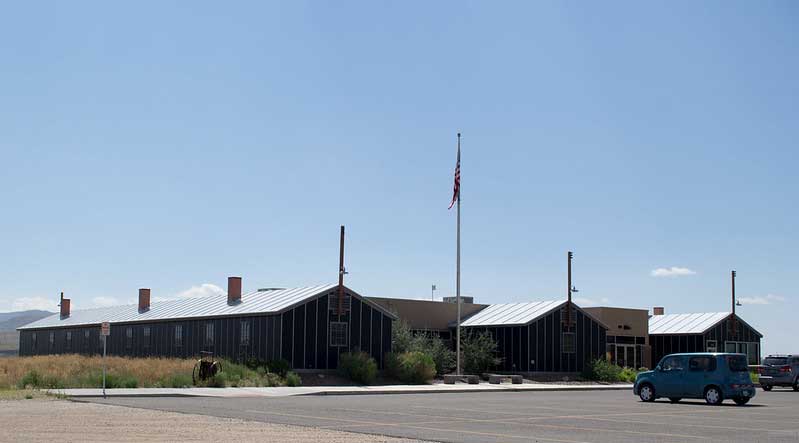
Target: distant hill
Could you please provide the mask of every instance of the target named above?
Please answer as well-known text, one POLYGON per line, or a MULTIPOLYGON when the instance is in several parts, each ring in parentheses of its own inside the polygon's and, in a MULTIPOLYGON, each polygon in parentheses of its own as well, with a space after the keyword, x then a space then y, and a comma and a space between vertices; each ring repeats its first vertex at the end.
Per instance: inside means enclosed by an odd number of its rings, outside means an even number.
POLYGON ((53 314, 52 312, 37 310, 24 311, 4 313, 0 313, 0 355, 9 354, 15 355, 18 348, 19 338, 16 328, 22 326, 53 314))

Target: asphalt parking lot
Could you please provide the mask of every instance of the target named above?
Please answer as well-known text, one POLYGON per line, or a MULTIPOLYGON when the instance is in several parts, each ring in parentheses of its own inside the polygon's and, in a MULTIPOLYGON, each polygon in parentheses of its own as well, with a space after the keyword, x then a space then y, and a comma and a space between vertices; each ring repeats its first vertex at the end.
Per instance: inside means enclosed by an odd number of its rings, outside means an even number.
POLYGON ((642 403, 628 391, 532 392, 438 394, 316 396, 277 398, 114 398, 91 400, 95 402, 136 407, 350 431, 446 442, 501 442, 524 441, 561 442, 677 442, 700 441, 751 442, 799 442, 799 393, 777 389, 768 393, 760 391, 748 406, 737 406, 728 401, 722 406, 709 406, 699 400, 686 400, 676 405, 662 400, 652 403, 642 403))

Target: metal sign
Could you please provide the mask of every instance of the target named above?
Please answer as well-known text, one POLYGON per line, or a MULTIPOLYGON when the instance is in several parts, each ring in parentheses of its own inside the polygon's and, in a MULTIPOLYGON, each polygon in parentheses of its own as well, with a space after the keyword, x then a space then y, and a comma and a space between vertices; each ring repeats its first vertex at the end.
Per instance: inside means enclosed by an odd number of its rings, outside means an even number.
POLYGON ((110 323, 108 322, 103 322, 101 326, 101 335, 104 336, 109 336, 110 334, 110 323))

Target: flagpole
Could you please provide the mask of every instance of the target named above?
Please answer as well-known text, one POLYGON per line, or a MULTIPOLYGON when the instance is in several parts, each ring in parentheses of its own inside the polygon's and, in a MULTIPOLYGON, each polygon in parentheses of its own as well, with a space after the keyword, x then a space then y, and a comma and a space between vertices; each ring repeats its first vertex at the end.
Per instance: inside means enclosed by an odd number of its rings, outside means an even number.
MULTIPOLYGON (((461 363, 460 342, 461 336, 460 331, 461 327, 461 307, 460 284, 460 262, 461 258, 460 245, 460 203, 461 201, 460 182, 458 186, 457 203, 457 227, 456 268, 456 293, 457 313, 456 342, 456 375, 461 375, 461 363)), ((460 140, 461 134, 457 133, 458 145, 458 168, 460 164, 460 140)))

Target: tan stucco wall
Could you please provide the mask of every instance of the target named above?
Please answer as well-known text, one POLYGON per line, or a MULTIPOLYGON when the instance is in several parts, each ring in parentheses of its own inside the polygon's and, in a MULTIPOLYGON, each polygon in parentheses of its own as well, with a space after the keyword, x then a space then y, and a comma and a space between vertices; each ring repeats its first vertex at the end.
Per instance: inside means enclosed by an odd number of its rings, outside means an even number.
MULTIPOLYGON (((447 331, 450 322, 456 321, 457 307, 456 303, 448 303, 437 301, 432 301, 374 297, 366 297, 371 301, 379 304, 389 311, 398 315, 400 319, 408 323, 411 329, 422 330, 447 331)), ((462 318, 466 318, 488 306, 483 304, 461 303, 462 318)))
POLYGON ((601 321, 609 328, 607 334, 609 336, 618 336, 645 337, 646 343, 643 350, 643 363, 645 367, 651 367, 651 351, 648 332, 648 325, 649 315, 648 310, 642 309, 616 308, 614 307, 594 307, 590 308, 582 308, 587 312, 601 321), (624 329, 625 325, 629 326, 629 329, 624 329))

